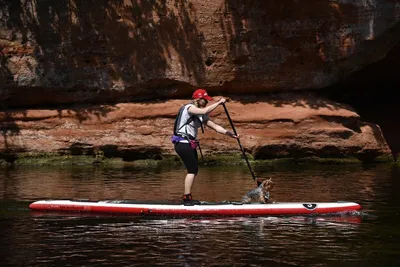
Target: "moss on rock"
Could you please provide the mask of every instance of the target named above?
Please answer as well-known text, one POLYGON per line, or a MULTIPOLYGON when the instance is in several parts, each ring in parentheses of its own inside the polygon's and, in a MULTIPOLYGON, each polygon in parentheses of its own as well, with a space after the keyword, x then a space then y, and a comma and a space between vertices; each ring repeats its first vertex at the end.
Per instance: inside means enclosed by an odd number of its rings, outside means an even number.
MULTIPOLYGON (((142 159, 127 161, 121 158, 110 158, 103 155, 96 154, 92 155, 63 155, 55 153, 21 153, 17 155, 9 155, 1 154, 0 161, 0 166, 9 165, 122 165, 131 165, 141 167, 172 166, 182 166, 183 164, 180 158, 175 155, 166 155, 159 159, 142 159)), ((247 154, 248 161, 253 166, 262 166, 292 164, 360 164, 363 162, 356 158, 323 158, 315 157, 293 158, 280 158, 264 160, 256 160, 249 154, 247 154)), ((247 166, 246 162, 241 153, 232 153, 228 154, 205 154, 203 160, 199 155, 199 165, 213 166, 214 165, 240 165, 247 166)), ((393 162, 393 158, 384 156, 377 157, 374 163, 393 162)), ((400 165, 400 159, 397 159, 396 164, 400 165)))

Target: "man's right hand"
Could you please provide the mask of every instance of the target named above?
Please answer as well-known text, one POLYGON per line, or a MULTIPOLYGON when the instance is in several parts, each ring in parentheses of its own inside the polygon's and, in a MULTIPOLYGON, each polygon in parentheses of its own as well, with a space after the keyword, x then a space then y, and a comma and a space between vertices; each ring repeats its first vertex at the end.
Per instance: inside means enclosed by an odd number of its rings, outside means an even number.
POLYGON ((218 102, 219 104, 223 104, 227 101, 226 100, 225 98, 221 98, 218 102))

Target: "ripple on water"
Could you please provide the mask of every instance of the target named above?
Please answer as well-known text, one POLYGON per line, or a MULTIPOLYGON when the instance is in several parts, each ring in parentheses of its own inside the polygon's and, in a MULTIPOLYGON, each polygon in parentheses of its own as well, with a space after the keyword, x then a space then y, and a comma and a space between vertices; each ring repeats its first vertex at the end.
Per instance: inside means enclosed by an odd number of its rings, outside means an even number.
MULTIPOLYGON (((83 169, 46 171, 42 169, 16 170, 2 174, 0 185, 2 213, 0 233, 4 244, 0 249, 0 256, 6 265, 53 266, 57 265, 70 266, 94 265, 99 266, 166 266, 326 266, 351 265, 355 262, 361 266, 372 266, 379 261, 382 266, 395 266, 398 256, 398 241, 400 237, 397 222, 399 212, 398 183, 391 171, 377 168, 360 168, 342 169, 336 166, 334 170, 328 168, 268 170, 265 176, 273 176, 276 186, 271 194, 274 201, 305 201, 310 202, 348 200, 360 203, 363 208, 360 212, 322 216, 201 218, 152 218, 133 216, 98 216, 88 214, 70 215, 44 214, 26 211, 30 201, 43 198, 64 199, 73 198, 163 200, 180 198, 182 186, 182 171, 141 172, 127 168, 117 169, 83 169)), ((249 189, 254 188, 254 183, 247 173, 240 169, 202 168, 194 189, 194 194, 209 201, 236 200, 249 189)))

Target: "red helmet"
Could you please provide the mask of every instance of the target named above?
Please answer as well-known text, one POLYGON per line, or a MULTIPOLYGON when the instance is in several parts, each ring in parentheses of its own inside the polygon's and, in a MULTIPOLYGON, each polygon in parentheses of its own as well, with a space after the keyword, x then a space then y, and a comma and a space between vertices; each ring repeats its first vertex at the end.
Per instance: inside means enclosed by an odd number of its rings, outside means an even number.
POLYGON ((195 99, 201 99, 201 98, 205 99, 209 101, 213 100, 213 98, 209 96, 207 92, 203 89, 198 89, 193 93, 192 98, 195 99))

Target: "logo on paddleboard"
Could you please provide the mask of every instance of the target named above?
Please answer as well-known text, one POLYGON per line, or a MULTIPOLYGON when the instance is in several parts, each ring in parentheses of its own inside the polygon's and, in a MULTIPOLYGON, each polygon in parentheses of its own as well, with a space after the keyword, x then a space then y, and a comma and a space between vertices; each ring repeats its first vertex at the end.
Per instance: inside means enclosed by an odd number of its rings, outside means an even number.
POLYGON ((314 210, 317 206, 317 204, 313 204, 309 203, 310 204, 303 204, 304 207, 309 210, 314 210))

